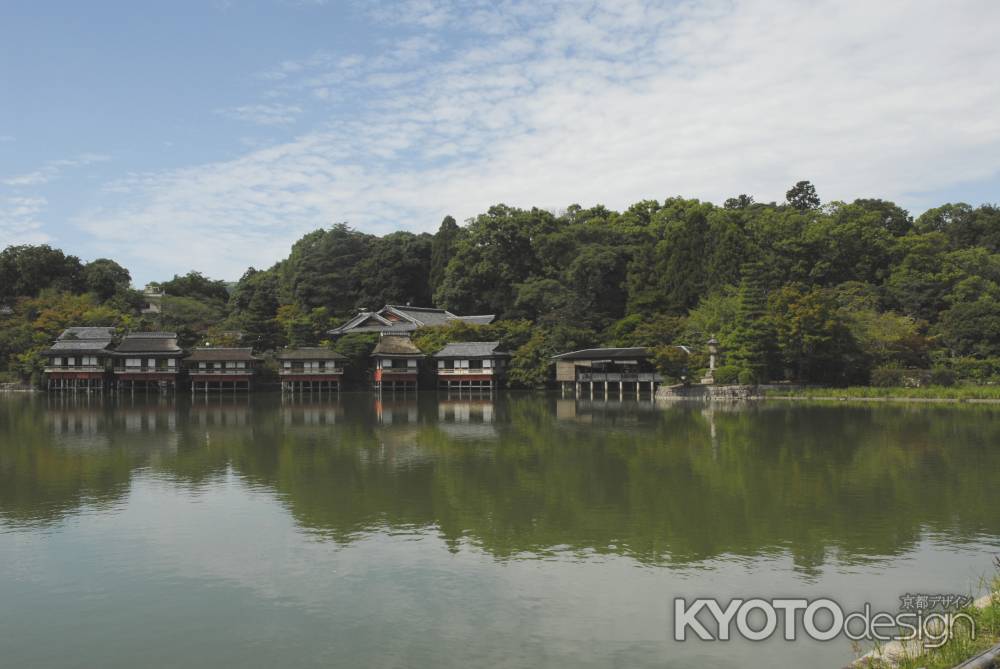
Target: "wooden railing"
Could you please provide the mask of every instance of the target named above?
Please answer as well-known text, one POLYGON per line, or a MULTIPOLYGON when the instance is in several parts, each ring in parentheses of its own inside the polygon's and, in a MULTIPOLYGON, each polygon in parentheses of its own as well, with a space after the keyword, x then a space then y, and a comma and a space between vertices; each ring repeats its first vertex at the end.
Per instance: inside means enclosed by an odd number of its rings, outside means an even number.
POLYGON ((78 365, 76 366, 52 366, 43 368, 45 373, 70 372, 103 372, 107 370, 104 365, 78 365))
POLYGON ((320 375, 326 374, 331 375, 342 375, 344 372, 344 368, 326 367, 328 368, 302 369, 279 369, 279 376, 320 375))
POLYGON ((651 372, 579 372, 577 375, 577 381, 586 383, 591 382, 624 382, 628 383, 637 382, 662 382, 662 377, 659 373, 651 372))
POLYGON ((133 366, 128 367, 116 367, 112 369, 115 374, 132 373, 141 373, 146 374, 151 373, 176 374, 180 371, 178 367, 171 368, 167 367, 133 366))
POLYGON ((256 371, 252 368, 240 368, 218 369, 205 369, 194 367, 188 369, 190 375, 252 375, 256 371))

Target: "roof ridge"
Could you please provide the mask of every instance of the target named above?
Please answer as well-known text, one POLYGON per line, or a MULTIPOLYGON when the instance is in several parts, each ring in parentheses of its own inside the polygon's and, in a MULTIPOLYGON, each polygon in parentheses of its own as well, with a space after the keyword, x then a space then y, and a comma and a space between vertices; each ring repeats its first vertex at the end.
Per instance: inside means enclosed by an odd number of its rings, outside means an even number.
POLYGON ((387 304, 384 308, 390 308, 404 310, 423 311, 432 312, 449 313, 445 309, 434 307, 419 307, 407 305, 399 305, 387 304))

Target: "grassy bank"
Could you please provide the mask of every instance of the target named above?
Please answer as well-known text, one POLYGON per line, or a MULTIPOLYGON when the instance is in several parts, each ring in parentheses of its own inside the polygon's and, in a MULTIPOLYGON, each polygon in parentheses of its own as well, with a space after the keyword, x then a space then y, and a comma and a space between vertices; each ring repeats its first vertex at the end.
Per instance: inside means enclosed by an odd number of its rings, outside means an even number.
POLYGON ((929 386, 916 388, 906 387, 889 387, 853 386, 841 388, 769 389, 764 392, 765 397, 775 398, 782 397, 808 398, 887 399, 995 400, 1000 401, 1000 386, 929 386))
POLYGON ((975 621, 975 639, 970 633, 968 626, 963 623, 954 627, 955 635, 940 648, 932 649, 918 656, 899 659, 897 669, 950 669, 975 656, 1000 642, 1000 597, 997 593, 997 587, 1000 583, 995 582, 992 592, 994 593, 988 604, 982 608, 971 606, 963 610, 975 621))

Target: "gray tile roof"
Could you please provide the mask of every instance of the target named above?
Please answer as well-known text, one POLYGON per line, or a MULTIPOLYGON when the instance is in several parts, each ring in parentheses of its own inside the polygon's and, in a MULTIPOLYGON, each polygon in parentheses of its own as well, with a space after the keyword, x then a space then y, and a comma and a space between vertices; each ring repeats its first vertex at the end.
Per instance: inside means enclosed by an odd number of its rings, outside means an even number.
POLYGON ((506 356, 509 354, 497 350, 499 346, 498 340, 491 342, 457 342, 449 343, 440 351, 432 356, 436 358, 485 358, 506 356))
POLYGON ((63 331, 58 338, 60 340, 96 340, 105 339, 109 340, 115 337, 115 329, 112 327, 70 327, 63 331))
POLYGON ((74 353, 83 353, 88 355, 92 355, 96 353, 110 353, 109 348, 111 344, 111 340, 89 340, 86 339, 82 340, 57 340, 50 348, 43 352, 43 355, 57 356, 64 355, 70 355, 74 353))
POLYGON ((183 351, 177 344, 177 338, 175 333, 167 332, 137 332, 126 335, 115 349, 115 355, 136 354, 153 354, 170 355, 175 357, 183 355, 183 351))
POLYGON ((258 360, 252 354, 252 348, 194 348, 187 360, 192 362, 209 361, 253 361, 258 360))
POLYGON ((443 309, 388 305, 385 309, 398 313, 417 325, 424 326, 434 326, 446 324, 450 320, 454 320, 454 315, 443 309))
POLYGON ((622 359, 635 359, 652 357, 651 351, 645 347, 632 347, 630 348, 599 348, 587 349, 563 353, 552 356, 552 359, 575 360, 599 360, 622 359))
POLYGON ((278 353, 276 357, 280 360, 346 360, 346 357, 330 349, 321 347, 302 347, 300 348, 287 348, 278 353))
POLYGON ((496 316, 491 314, 489 315, 456 316, 457 319, 463 321, 473 324, 484 325, 492 323, 496 316))
POLYGON ((476 324, 487 324, 493 322, 495 315, 458 316, 444 309, 394 305, 386 305, 377 312, 363 311, 343 325, 328 332, 332 334, 343 334, 349 332, 391 332, 400 333, 411 332, 421 327, 434 327, 458 320, 476 324), (370 320, 375 320, 375 324, 364 324, 370 320))

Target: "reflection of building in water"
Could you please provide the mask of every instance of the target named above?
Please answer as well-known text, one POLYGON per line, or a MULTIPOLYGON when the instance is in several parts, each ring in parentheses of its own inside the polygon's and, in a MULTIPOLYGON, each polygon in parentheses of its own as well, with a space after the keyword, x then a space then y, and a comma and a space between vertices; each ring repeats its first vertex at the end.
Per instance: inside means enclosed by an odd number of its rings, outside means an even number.
POLYGON ((396 424, 417 423, 419 414, 417 399, 386 399, 381 395, 375 395, 374 406, 377 419, 380 424, 396 424))
POLYGON ((282 422, 287 426, 320 426, 335 425, 345 412, 339 401, 309 401, 308 397, 304 399, 291 397, 283 397, 281 408, 282 422))
POLYGON ((475 400, 467 397, 467 399, 448 399, 439 401, 438 412, 439 421, 458 423, 493 423, 494 405, 490 399, 475 400))
POLYGON ((124 428, 126 432, 175 432, 177 428, 177 415, 175 406, 165 404, 161 406, 150 405, 130 406, 119 407, 114 413, 115 423, 124 428))
POLYGON ((44 415, 46 423, 54 434, 61 435, 95 436, 107 433, 108 421, 107 414, 98 407, 79 406, 75 407, 55 407, 51 405, 44 415))
POLYGON ((438 406, 438 426, 441 431, 455 439, 495 439, 499 436, 494 425, 495 417, 495 404, 491 399, 485 398, 477 399, 449 394, 448 399, 440 400, 438 406))
POLYGON ((592 424, 627 425, 657 420, 662 411, 655 403, 635 398, 623 401, 616 398, 609 401, 605 399, 588 399, 560 398, 556 401, 556 419, 592 424))
POLYGON ((227 398, 215 396, 207 398, 203 401, 199 398, 192 402, 189 421, 192 426, 205 427, 244 427, 249 425, 251 420, 251 409, 246 400, 242 402, 231 400, 227 398))

